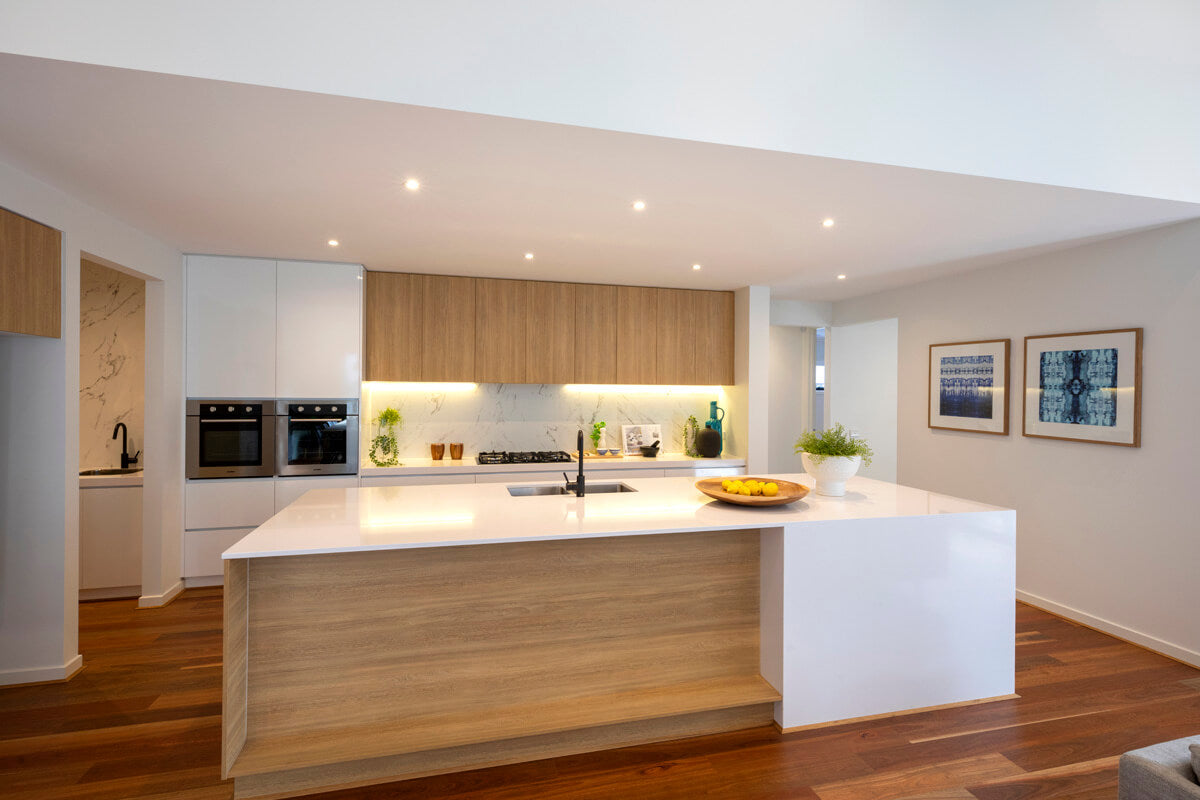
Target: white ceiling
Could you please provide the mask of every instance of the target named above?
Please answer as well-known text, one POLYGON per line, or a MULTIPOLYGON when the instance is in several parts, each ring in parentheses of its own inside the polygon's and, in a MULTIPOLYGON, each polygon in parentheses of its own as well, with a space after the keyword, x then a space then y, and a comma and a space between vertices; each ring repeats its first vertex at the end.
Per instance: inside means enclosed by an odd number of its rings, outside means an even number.
POLYGON ((778 297, 835 300, 1081 242, 1198 217, 1200 205, 830 159, 0 54, 0 158, 188 252, 359 262, 370 268, 437 273, 726 289, 752 284, 770 285, 778 297), (413 194, 401 186, 408 176, 420 178, 423 189, 413 194), (632 200, 645 199, 646 212, 632 211, 632 200), (827 215, 838 221, 830 230, 820 224, 827 215), (325 244, 331 237, 343 242, 336 251, 325 244))

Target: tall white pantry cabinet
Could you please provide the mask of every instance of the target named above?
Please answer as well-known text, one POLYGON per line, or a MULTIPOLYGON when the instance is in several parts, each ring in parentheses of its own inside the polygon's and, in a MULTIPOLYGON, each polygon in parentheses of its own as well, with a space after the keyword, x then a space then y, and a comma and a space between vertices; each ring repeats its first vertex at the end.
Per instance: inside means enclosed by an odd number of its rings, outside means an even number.
MULTIPOLYGON (((361 385, 362 271, 361 265, 196 255, 186 256, 186 385, 188 398, 264 398, 359 399, 361 385)), ((357 475, 331 477, 269 478, 188 481, 185 494, 185 528, 183 548, 183 576, 193 583, 218 582, 223 570, 219 554, 278 510, 308 488, 357 485, 357 475)))

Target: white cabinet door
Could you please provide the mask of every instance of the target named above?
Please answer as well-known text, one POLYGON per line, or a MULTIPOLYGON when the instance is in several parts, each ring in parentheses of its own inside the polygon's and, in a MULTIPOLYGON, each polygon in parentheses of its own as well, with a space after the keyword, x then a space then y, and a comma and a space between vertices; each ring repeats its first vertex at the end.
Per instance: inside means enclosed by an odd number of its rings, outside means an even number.
POLYGON ((277 321, 276 396, 282 398, 359 398, 361 377, 362 303, 362 267, 351 264, 279 261, 277 265, 277 321))
POLYGON ((372 487, 455 484, 472 484, 476 482, 476 475, 458 473, 456 474, 401 476, 383 476, 361 477, 360 484, 363 488, 372 487))
POLYGON ((262 524, 274 514, 274 480, 270 478, 250 479, 206 480, 188 481, 185 488, 185 529, 256 527, 262 524))
POLYGON ((188 396, 203 398, 271 398, 275 396, 276 323, 276 262, 271 260, 188 255, 186 275, 187 286, 186 383, 188 396))
POLYGON ((236 529, 185 531, 183 542, 183 578, 219 577, 223 575, 224 569, 220 554, 251 532, 253 528, 236 529))
MULTIPOLYGON (((629 479, 664 477, 664 469, 650 469, 641 467, 629 469, 620 469, 606 470, 602 469, 588 470, 585 465, 585 474, 586 482, 608 482, 629 479)), ((572 477, 575 473, 568 472, 572 477)))
POLYGON ((79 525, 79 588, 83 590, 122 587, 140 587, 143 519, 142 486, 120 487, 89 488, 80 490, 79 525))
POLYGON ((316 489, 336 489, 357 488, 359 484, 358 475, 345 475, 343 476, 307 476, 276 478, 274 493, 275 503, 274 507, 275 513, 279 513, 285 507, 298 499, 306 492, 316 489))
POLYGON ((540 471, 500 472, 480 473, 475 475, 475 483, 495 483, 514 484, 532 482, 564 482, 563 471, 567 471, 570 476, 577 474, 577 464, 571 469, 572 465, 564 464, 564 469, 552 471, 540 471))

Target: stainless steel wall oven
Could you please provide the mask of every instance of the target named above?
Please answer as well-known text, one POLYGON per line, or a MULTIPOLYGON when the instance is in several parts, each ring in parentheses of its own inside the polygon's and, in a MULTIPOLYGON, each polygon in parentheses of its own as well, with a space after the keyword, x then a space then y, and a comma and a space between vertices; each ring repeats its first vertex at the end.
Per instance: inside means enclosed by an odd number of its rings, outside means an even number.
POLYGON ((186 478, 206 478, 265 477, 275 475, 275 453, 274 444, 276 425, 274 401, 265 399, 189 399, 186 404, 186 478))
POLYGON ((276 401, 275 411, 277 419, 276 474, 281 476, 353 474, 358 473, 359 432, 358 399, 287 399, 276 401))

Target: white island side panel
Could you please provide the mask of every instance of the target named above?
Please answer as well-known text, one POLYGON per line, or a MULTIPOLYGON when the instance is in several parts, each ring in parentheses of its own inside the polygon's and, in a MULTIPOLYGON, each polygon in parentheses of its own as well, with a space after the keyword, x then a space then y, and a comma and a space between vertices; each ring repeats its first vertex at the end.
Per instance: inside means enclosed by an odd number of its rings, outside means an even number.
POLYGON ((783 694, 775 719, 783 729, 1010 695, 1014 692, 1015 578, 1015 512, 1008 509, 965 514, 820 522, 763 530, 762 636, 762 674, 783 694))

